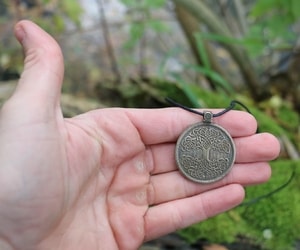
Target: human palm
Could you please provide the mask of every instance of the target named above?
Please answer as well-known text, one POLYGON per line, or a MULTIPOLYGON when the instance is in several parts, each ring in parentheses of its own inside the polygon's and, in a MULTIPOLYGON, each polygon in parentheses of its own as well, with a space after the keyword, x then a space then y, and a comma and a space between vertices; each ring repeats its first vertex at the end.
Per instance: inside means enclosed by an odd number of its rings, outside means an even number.
POLYGON ((184 178, 176 169, 174 153, 175 142, 180 133, 190 124, 199 121, 200 117, 176 108, 146 110, 138 109, 102 109, 93 111, 68 119, 63 118, 59 103, 59 96, 63 73, 63 65, 61 53, 56 43, 45 33, 32 23, 24 21, 16 25, 16 35, 26 51, 25 68, 15 93, 5 104, 0 113, 0 187, 0 248, 27 249, 137 249, 143 242, 207 218, 234 207, 242 201, 244 194, 242 186, 264 182, 270 175, 270 169, 267 161, 277 156, 279 148, 277 140, 269 134, 255 135, 256 123, 252 116, 244 112, 232 111, 214 120, 230 132, 234 139, 237 149, 236 163, 231 172, 222 180, 212 184, 196 184, 184 178))

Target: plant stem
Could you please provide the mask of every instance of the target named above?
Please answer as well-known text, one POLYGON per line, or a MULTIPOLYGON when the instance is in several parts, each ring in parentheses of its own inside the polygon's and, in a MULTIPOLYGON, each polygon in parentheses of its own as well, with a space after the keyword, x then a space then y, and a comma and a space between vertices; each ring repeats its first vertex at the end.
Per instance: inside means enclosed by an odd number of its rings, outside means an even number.
POLYGON ((105 41, 106 46, 110 61, 110 64, 113 72, 116 78, 115 80, 117 83, 121 83, 122 79, 119 69, 116 57, 115 56, 114 50, 110 36, 110 32, 109 29, 105 15, 105 12, 103 0, 97 0, 97 1, 99 8, 100 18, 105 41))

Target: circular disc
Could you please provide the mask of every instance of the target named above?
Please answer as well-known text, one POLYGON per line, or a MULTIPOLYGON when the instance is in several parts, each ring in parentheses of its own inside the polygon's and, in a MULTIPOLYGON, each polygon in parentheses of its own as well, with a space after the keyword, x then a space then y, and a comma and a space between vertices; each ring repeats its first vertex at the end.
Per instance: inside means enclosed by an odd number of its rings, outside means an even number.
POLYGON ((227 131, 218 125, 211 123, 196 123, 185 130, 180 136, 177 141, 175 155, 177 164, 181 172, 190 180, 201 183, 209 183, 217 181, 221 179, 229 172, 233 165, 235 160, 235 148, 233 140, 227 131))

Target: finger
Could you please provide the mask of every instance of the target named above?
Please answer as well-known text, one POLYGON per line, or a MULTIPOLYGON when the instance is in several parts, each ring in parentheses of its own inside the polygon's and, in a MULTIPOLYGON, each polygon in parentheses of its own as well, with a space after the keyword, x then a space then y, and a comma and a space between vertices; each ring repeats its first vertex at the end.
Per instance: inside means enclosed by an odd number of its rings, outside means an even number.
POLYGON ((149 209, 145 216, 145 229, 146 235, 145 240, 147 241, 160 236, 188 226, 197 222, 201 221, 230 209, 241 203, 244 197, 244 191, 243 187, 237 184, 233 184, 209 191, 199 195, 166 203, 151 207, 149 209))
POLYGON ((242 138, 238 138, 234 139, 236 147, 236 153, 238 157, 236 160, 236 162, 242 163, 260 161, 269 161, 275 159, 279 154, 280 150, 280 146, 279 142, 276 137, 268 133, 260 133, 262 134, 257 134, 250 136, 242 138))
POLYGON ((150 174, 159 174, 172 171, 177 170, 177 167, 175 159, 175 144, 173 143, 166 143, 162 144, 154 145, 149 146, 148 151, 149 152, 151 152, 151 156, 152 160, 147 162, 151 164, 153 165, 148 168, 152 170, 150 174))
POLYGON ((150 181, 150 185, 148 194, 150 205, 158 204, 187 197, 189 197, 214 189, 230 184, 237 183, 244 186, 248 185, 252 185, 262 183, 266 181, 270 178, 271 174, 271 169, 268 163, 260 162, 261 163, 243 164, 236 164, 232 169, 229 174, 219 181, 211 184, 201 184, 193 182, 185 178, 179 171, 175 171, 167 173, 152 176, 150 181))
POLYGON ((24 68, 15 93, 20 100, 19 95, 28 100, 32 100, 39 105, 43 103, 46 105, 57 106, 59 102, 60 92, 63 76, 63 59, 61 51, 55 40, 48 34, 32 22, 28 21, 21 21, 15 25, 15 36, 22 45, 25 55, 24 68))
MULTIPOLYGON (((266 133, 262 133, 244 137, 235 138, 234 140, 236 147, 236 163, 243 163, 260 162, 269 161, 277 157, 280 150, 280 146, 278 140, 273 135, 266 133)), ((149 146, 153 160, 149 161, 154 165, 148 169, 152 169, 152 174, 157 174, 177 170, 177 167, 175 159, 175 143, 164 143, 166 144, 153 145, 149 146)))
MULTIPOLYGON (((145 144, 153 144, 176 141, 180 134, 190 125, 194 123, 199 122, 203 119, 201 116, 188 112, 179 108, 166 108, 164 109, 143 110, 141 109, 129 109, 125 111, 131 121, 138 130, 141 138, 145 144)), ((255 133, 257 126, 255 118, 248 113, 239 111, 231 111, 219 117, 214 118, 214 122, 218 124, 228 131, 233 137, 240 137, 250 135, 255 133)), ((218 112, 217 109, 211 112, 218 112)))

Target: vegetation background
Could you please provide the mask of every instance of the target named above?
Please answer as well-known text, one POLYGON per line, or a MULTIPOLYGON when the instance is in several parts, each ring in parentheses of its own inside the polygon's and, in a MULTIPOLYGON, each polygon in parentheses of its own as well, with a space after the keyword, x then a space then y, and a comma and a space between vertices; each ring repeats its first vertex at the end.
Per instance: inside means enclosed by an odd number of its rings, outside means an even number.
POLYGON ((185 105, 192 107, 227 107, 232 99, 236 99, 248 106, 258 120, 260 131, 267 131, 276 135, 282 143, 282 150, 280 158, 272 163, 273 175, 270 181, 263 185, 247 188, 247 197, 245 203, 233 210, 178 232, 186 241, 192 244, 198 241, 223 244, 234 242, 245 242, 254 249, 271 249, 280 250, 299 249, 300 231, 300 179, 299 174, 300 128, 299 124, 300 104, 300 1, 295 0, 87 0, 0 0, 0 99, 2 103, 13 90, 22 69, 22 59, 20 48, 13 36, 12 29, 17 20, 26 18, 35 21, 55 37, 62 47, 65 58, 66 71, 62 99, 63 110, 66 116, 72 116, 90 109, 109 106, 136 107, 166 107, 165 97, 169 97, 185 105))

